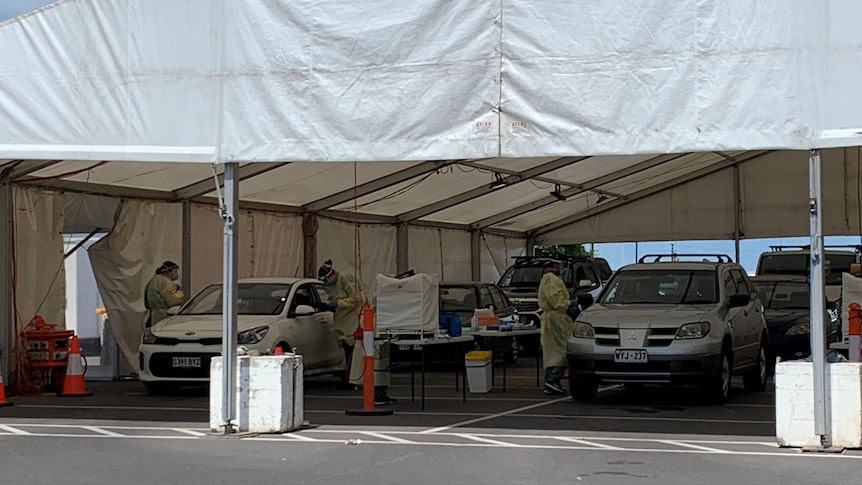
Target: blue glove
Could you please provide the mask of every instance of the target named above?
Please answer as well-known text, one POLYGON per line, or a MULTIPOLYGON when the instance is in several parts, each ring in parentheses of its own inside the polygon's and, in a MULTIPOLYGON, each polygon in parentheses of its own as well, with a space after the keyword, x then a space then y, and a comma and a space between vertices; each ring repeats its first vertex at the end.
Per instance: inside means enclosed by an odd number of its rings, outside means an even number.
POLYGON ((338 306, 338 301, 336 300, 334 300, 327 303, 327 308, 331 310, 335 310, 338 306))
POLYGON ((572 307, 577 307, 579 303, 577 299, 573 299, 569 301, 569 306, 572 307))
POLYGON ((179 291, 183 291, 182 285, 178 284, 176 284, 176 290, 179 291))

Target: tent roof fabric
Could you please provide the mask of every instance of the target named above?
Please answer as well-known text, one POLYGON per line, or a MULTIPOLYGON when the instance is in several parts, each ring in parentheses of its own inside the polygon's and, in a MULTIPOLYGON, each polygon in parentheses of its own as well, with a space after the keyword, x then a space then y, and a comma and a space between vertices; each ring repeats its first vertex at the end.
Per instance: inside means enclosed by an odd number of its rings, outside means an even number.
MULTIPOLYGON (((426 225, 566 242, 798 234, 800 216, 768 202, 793 185, 806 149, 862 145, 862 32, 853 23, 862 13, 862 3, 854 1, 763 0, 677 1, 627 0, 612 8, 590 0, 560 1, 453 0, 350 2, 259 0, 216 2, 209 0, 63 0, 0 24, 0 179, 52 189, 107 196, 180 201, 213 201, 213 163, 240 162, 241 196, 245 206, 377 223, 426 225), (757 191, 766 181, 780 188, 757 191)), ((858 153, 837 148, 826 158, 844 169, 826 174, 825 182, 846 188, 835 196, 842 216, 823 227, 826 233, 857 233, 854 205, 859 202, 844 180, 857 173, 858 153)))

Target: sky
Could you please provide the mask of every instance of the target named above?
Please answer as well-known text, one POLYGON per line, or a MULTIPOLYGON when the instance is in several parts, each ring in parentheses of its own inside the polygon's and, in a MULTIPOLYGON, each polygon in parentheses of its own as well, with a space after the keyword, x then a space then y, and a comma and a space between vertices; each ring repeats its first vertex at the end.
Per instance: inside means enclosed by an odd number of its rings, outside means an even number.
MULTIPOLYGON (((607 259, 612 268, 616 269, 623 265, 635 262, 636 254, 640 256, 647 254, 667 254, 671 252, 671 243, 676 253, 708 254, 713 253, 726 254, 733 258, 735 250, 733 241, 677 241, 673 242, 641 242, 636 245, 632 243, 608 243, 595 245, 595 250, 598 255, 607 259)), ((810 243, 809 238, 783 238, 773 239, 742 240, 740 244, 740 262, 747 271, 751 273, 755 272, 758 256, 763 252, 768 251, 770 245, 805 245, 810 243)), ((0 21, 53 2, 51 0, 0 0, 0 21)), ((862 237, 827 237, 825 241, 826 245, 835 245, 862 244, 862 237)))
POLYGON ((54 0, 0 0, 0 21, 34 9, 52 2, 54 0))

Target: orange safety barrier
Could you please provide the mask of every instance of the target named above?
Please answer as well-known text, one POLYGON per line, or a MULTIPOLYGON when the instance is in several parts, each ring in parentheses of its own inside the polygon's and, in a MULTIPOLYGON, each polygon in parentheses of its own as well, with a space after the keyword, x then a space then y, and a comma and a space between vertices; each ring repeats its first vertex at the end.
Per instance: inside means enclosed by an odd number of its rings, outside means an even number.
POLYGON ((14 405, 12 402, 8 402, 6 398, 4 383, 2 373, 0 370, 0 407, 6 407, 14 405))
MULTIPOLYGON (((367 300, 361 311, 362 325, 362 331, 361 342, 364 353, 363 362, 363 408, 359 410, 346 410, 347 415, 381 416, 394 414, 391 409, 381 409, 375 407, 374 398, 375 373, 374 368, 374 335, 375 331, 374 327, 375 313, 367 300)), ((359 348, 359 342, 358 340, 355 348, 359 348)))

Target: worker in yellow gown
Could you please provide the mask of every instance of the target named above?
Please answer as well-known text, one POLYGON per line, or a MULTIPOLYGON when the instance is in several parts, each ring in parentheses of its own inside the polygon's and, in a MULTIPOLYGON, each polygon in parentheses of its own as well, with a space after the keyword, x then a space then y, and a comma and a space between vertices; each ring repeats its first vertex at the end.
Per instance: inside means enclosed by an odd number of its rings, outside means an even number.
POLYGON ((541 280, 538 291, 538 300, 539 306, 542 311, 541 324, 541 341, 545 371, 545 377, 544 390, 545 394, 566 394, 561 382, 567 367, 566 351, 568 338, 572 331, 573 321, 567 314, 568 307, 577 305, 577 299, 570 299, 570 295, 560 274, 562 267, 562 262, 554 261, 541 280))

